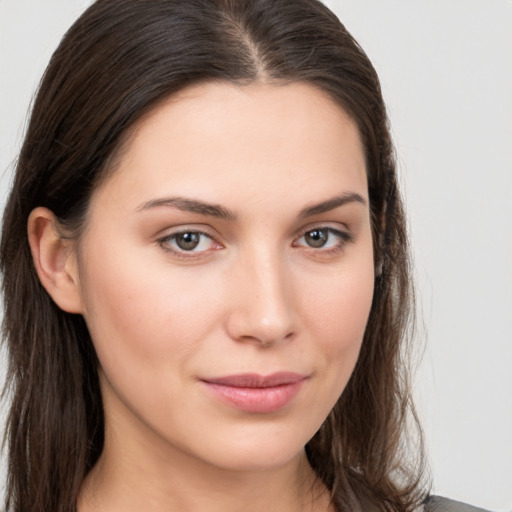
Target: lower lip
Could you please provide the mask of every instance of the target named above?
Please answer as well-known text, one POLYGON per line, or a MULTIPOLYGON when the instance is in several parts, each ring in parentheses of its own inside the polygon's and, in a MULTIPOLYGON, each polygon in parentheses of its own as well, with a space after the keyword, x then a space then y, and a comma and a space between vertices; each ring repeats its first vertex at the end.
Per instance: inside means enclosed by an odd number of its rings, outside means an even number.
POLYGON ((269 413, 276 412, 283 408, 291 402, 299 392, 305 379, 295 382, 276 386, 261 388, 238 387, 206 382, 203 381, 209 390, 225 403, 245 412, 258 413, 269 413))

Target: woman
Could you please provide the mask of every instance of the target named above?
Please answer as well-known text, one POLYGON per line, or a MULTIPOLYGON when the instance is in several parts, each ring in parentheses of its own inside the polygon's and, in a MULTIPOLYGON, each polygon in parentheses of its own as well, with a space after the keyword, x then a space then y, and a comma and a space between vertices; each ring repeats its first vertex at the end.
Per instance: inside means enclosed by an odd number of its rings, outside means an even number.
MULTIPOLYGON (((8 427, 9 466, 7 508, 14 511, 167 510, 416 510, 427 500, 420 440, 407 446, 405 425, 414 415, 408 386, 406 356, 412 304, 405 228, 385 110, 377 76, 366 56, 332 13, 317 1, 98 0, 72 27, 53 56, 38 93, 4 219, 0 257, 5 300, 5 329, 9 352, 9 381, 14 394, 8 427)), ((448 504, 430 499, 429 509, 448 504)))

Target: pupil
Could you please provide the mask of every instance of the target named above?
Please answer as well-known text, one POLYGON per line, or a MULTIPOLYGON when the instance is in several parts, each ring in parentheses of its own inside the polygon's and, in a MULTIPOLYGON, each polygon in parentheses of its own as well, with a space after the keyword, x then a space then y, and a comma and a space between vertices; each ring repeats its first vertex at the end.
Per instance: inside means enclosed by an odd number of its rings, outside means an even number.
POLYGON ((324 246, 327 241, 327 232, 323 230, 313 230, 305 234, 306 241, 311 247, 318 248, 324 246))
POLYGON ((192 233, 181 233, 176 236, 176 242, 179 247, 184 250, 191 250, 197 247, 199 243, 199 234, 191 232, 192 233))

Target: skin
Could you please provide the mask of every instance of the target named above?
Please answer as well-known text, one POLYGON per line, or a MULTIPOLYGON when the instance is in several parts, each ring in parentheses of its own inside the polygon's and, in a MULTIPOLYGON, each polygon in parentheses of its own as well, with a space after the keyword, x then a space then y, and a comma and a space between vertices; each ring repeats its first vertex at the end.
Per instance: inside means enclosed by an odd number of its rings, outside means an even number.
POLYGON ((60 238, 52 213, 40 207, 29 219, 29 237, 40 279, 61 309, 84 315, 98 354, 106 423, 105 451, 83 486, 78 510, 206 512, 330 510, 327 492, 315 479, 304 453, 304 446, 320 426, 345 387, 357 360, 371 304, 374 278, 372 244, 364 154, 356 125, 339 106, 317 89, 305 84, 232 86, 221 82, 189 87, 160 105, 136 127, 115 169, 93 194, 85 230, 77 243, 60 238), (223 402, 204 385, 203 379, 248 372, 268 375, 278 371, 291 371, 306 376, 297 396, 276 412, 264 413, 247 412, 223 402), (163 205, 161 199, 178 197, 215 205, 231 212, 225 218, 183 210, 185 203, 163 205), (204 233, 193 250, 181 250, 175 233, 204 233), (346 203, 304 216, 304 210, 341 196, 346 203), (315 228, 325 239, 324 246, 311 246, 315 228))

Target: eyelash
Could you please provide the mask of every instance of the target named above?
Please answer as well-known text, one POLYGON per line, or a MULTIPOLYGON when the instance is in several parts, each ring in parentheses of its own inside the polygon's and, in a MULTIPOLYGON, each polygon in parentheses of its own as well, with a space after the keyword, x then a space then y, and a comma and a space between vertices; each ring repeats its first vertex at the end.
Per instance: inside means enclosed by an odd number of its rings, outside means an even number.
POLYGON ((176 238, 181 235, 192 234, 200 235, 200 237, 205 237, 211 240, 211 243, 216 244, 219 248, 223 247, 217 242, 216 242, 212 236, 205 232, 197 229, 185 229, 165 236, 157 240, 158 244, 167 252, 177 258, 189 260, 193 258, 197 258, 204 254, 207 251, 197 251, 187 251, 183 249, 177 249, 173 248, 168 244, 172 242, 176 243, 176 238))
MULTIPOLYGON (((310 227, 303 231, 301 236, 296 240, 300 240, 308 234, 316 231, 321 232, 319 231, 327 232, 329 236, 330 234, 335 236, 340 240, 331 247, 327 248, 322 247, 316 248, 309 245, 302 246, 320 255, 327 255, 325 256, 336 254, 342 251, 348 243, 354 243, 354 237, 351 233, 326 226, 319 226, 317 227, 310 227)), ((296 241, 293 246, 296 246, 296 241)))
MULTIPOLYGON (((321 226, 305 229, 302 233, 293 243, 293 247, 303 247, 319 255, 331 255, 341 252, 347 244, 355 242, 352 234, 331 227, 321 226), (309 233, 316 232, 327 232, 329 241, 331 235, 338 237, 339 241, 332 247, 326 248, 320 247, 316 248, 306 244, 296 244, 309 233)), ((157 240, 158 244, 167 252, 177 258, 190 260, 194 258, 198 258, 204 255, 209 249, 202 251, 197 251, 192 250, 188 251, 184 249, 178 249, 171 247, 169 242, 176 243, 176 238, 181 235, 193 234, 210 239, 212 244, 219 246, 215 249, 219 249, 223 247, 220 243, 216 242, 214 238, 206 232, 196 229, 189 229, 176 232, 161 238, 157 240)))

